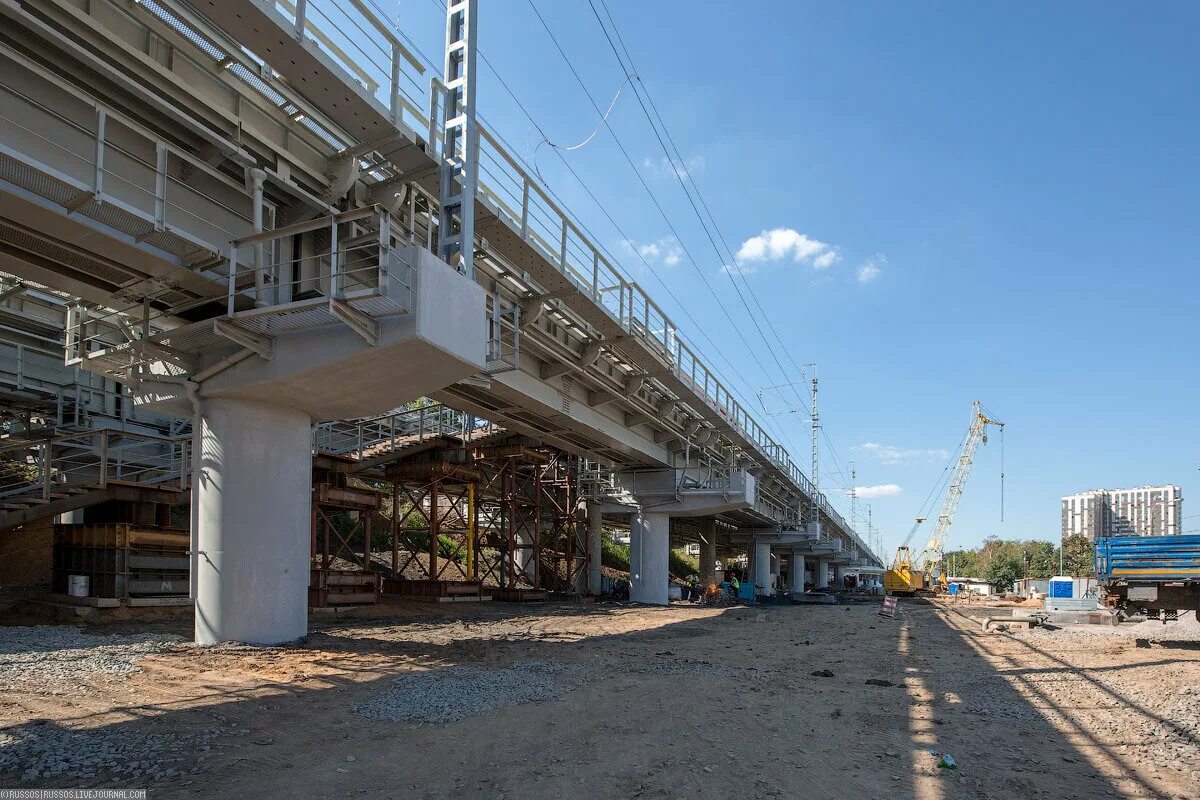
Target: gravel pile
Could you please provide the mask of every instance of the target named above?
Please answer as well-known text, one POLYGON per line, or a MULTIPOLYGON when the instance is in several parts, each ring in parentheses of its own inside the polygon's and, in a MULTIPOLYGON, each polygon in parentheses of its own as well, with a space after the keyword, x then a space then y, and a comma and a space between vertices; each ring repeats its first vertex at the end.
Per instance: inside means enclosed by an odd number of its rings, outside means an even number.
POLYGON ((371 719, 382 720, 445 723, 489 712, 505 706, 555 699, 586 684, 585 667, 538 661, 527 661, 500 668, 465 666, 438 669, 402 676, 394 680, 394 687, 366 702, 353 705, 353 710, 371 719))
POLYGON ((636 674, 676 676, 685 675, 710 676, 726 676, 734 674, 735 670, 705 662, 699 662, 668 660, 657 660, 621 668, 623 672, 636 674))
MULTIPOLYGON (((183 763, 196 756, 200 762, 189 771, 195 773, 203 769, 203 760, 212 749, 212 741, 227 732, 215 727, 183 734, 170 732, 145 733, 116 727, 93 730, 69 730, 49 722, 36 722, 10 727, 0 731, 0 785, 7 778, 19 778, 24 781, 43 779, 75 780, 84 782, 132 780, 161 781, 184 775, 183 763)), ((232 731, 230 735, 245 735, 240 731, 232 731)))
POLYGON ((728 675, 731 670, 709 663, 678 660, 655 660, 637 663, 623 663, 618 666, 582 665, 540 661, 516 662, 506 667, 457 666, 405 675, 394 679, 393 688, 379 694, 368 701, 351 705, 352 710, 370 719, 427 723, 448 723, 514 705, 555 700, 594 681, 617 673, 655 675, 728 675))
POLYGON ((1176 621, 1164 623, 1156 620, 1147 620, 1132 626, 1122 626, 1122 631, 1140 639, 1171 641, 1200 641, 1200 623, 1196 618, 1195 612, 1190 612, 1180 616, 1176 621))
POLYGON ((67 683, 77 686, 79 679, 92 675, 124 675, 139 671, 136 661, 144 656, 174 649, 180 641, 179 637, 160 634, 97 636, 86 634, 74 628, 61 626, 35 626, 31 627, 0 627, 0 691, 32 683, 44 685, 67 683))
POLYGON ((1137 623, 1127 623, 1116 626, 1102 625, 1057 625, 1047 628, 1036 627, 1029 630, 1013 633, 1019 638, 1027 638, 1036 639, 1049 637, 1061 640, 1084 639, 1091 637, 1126 637, 1152 641, 1191 642, 1200 641, 1200 623, 1196 618, 1195 612, 1185 612, 1175 621, 1164 623, 1159 620, 1147 620, 1137 623))

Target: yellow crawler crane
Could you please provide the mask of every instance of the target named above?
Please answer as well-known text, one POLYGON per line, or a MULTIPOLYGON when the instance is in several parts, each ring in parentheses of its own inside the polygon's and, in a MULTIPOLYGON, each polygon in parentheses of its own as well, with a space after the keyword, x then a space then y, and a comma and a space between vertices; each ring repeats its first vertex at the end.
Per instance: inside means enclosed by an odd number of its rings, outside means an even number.
POLYGON ((918 528, 925 518, 919 516, 905 541, 898 549, 891 568, 885 571, 883 580, 885 592, 894 595, 911 595, 924 588, 924 572, 913 570, 909 543, 918 528))
MULTIPOLYGON (((987 426, 995 426, 1003 432, 1004 423, 987 416, 978 400, 972 406, 971 423, 958 455, 956 466, 941 511, 929 540, 915 557, 911 554, 910 543, 925 517, 917 517, 913 527, 897 552, 893 565, 884 575, 884 589, 892 594, 911 595, 920 592, 945 591, 948 587, 948 576, 943 567, 945 544, 979 445, 988 443, 987 426), (913 563, 920 564, 920 569, 913 569, 913 563)), ((1003 465, 1001 471, 1001 493, 1003 510, 1003 465)))

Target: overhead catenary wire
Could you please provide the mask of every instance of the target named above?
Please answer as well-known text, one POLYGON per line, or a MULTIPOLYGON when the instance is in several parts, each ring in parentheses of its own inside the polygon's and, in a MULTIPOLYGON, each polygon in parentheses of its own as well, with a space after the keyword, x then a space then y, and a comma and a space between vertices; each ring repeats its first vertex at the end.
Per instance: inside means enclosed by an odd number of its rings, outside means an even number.
POLYGON ((546 182, 540 172, 537 159, 538 151, 542 146, 548 146, 563 152, 570 152, 578 150, 590 143, 605 126, 617 103, 626 84, 630 82, 631 78, 627 76, 618 88, 612 100, 600 120, 590 134, 577 144, 568 146, 560 145, 552 141, 544 136, 535 148, 532 159, 535 173, 544 185, 546 182))
MULTIPOLYGON (((589 5, 626 77, 631 82, 635 94, 676 177, 719 260, 725 263, 723 271, 730 279, 741 302, 780 371, 786 376, 788 372, 780 360, 758 321, 760 315, 793 368, 797 372, 804 373, 784 343, 778 329, 772 324, 757 294, 747 279, 691 171, 674 167, 687 163, 636 66, 606 0, 600 0, 609 24, 601 17, 594 0, 589 0, 589 5), (755 316, 735 276, 740 277, 759 314, 755 316)), ((841 475, 843 481, 842 488, 848 490, 845 465, 823 427, 822 433, 837 468, 829 473, 841 475)), ((808 412, 808 406, 792 381, 787 384, 801 407, 808 412)))
MULTIPOLYGON (((607 113, 602 111, 575 66, 532 1, 528 0, 530 5, 587 98, 601 119, 601 126, 608 130, 621 153, 639 181, 697 274, 722 311, 734 330, 745 340, 744 334, 701 269, 661 204, 634 163, 626 147, 607 120, 607 113)), ((695 319, 646 258, 635 248, 631 248, 655 279, 664 288, 684 314, 726 363, 734 375, 748 387, 752 385, 740 372, 695 319)), ((505 91, 543 139, 549 139, 544 130, 521 101, 483 51, 479 49, 478 56, 496 77, 505 91)), ((582 180, 564 157, 559 148, 553 149, 563 164, 626 242, 634 241, 624 233, 603 204, 596 197, 588 184, 582 180)), ((801 450, 791 435, 768 418, 764 425, 776 436, 790 444, 793 450, 801 450)), ((752 349, 748 352, 761 373, 769 379, 770 374, 756 352, 752 349)), ((776 364, 785 375, 787 374, 768 341, 769 351, 776 364)), ((751 405, 735 385, 732 392, 746 405, 751 405)), ((437 8, 445 10, 445 5, 439 0, 431 0, 437 8)), ((436 70, 435 65, 425 54, 421 53, 426 62, 436 70)), ((762 331, 756 318, 751 316, 762 337, 762 331)), ((551 195, 561 203, 560 198, 545 185, 551 195)), ((633 77, 626 71, 627 81, 633 77)), ((605 248, 601 247, 603 252, 612 257, 605 248)), ((739 290, 739 297, 746 303, 739 290)), ((486 122, 480 114, 480 122, 486 122)), ((505 142, 510 149, 516 151, 505 142)))
MULTIPOLYGON (((608 122, 590 90, 583 80, 573 62, 561 44, 546 20, 532 0, 528 0, 528 4, 547 33, 559 54, 567 65, 575 80, 580 86, 592 107, 602 118, 602 124, 607 129, 624 158, 665 223, 691 265, 733 329, 745 340, 745 335, 742 331, 701 268, 698 261, 693 255, 668 215, 657 196, 650 187, 641 172, 637 167, 620 137, 608 122)), ((750 348, 748 352, 762 374, 769 380, 770 374, 754 350, 750 348)), ((790 443, 792 448, 797 450, 801 449, 790 435, 775 425, 776 435, 790 443)), ((597 205, 603 207, 595 197, 590 190, 568 165, 568 168, 589 194, 597 205)), ((768 350, 783 374, 787 375, 773 349, 768 346, 768 350)), ((746 306, 749 315, 762 337, 762 332, 757 319, 746 306)), ((633 80, 635 76, 623 68, 627 79, 633 80)), ((506 88, 512 98, 520 105, 512 91, 506 88)), ((640 95, 637 91, 637 84, 633 83, 635 94, 640 99, 640 95)), ((648 261, 638 253, 641 260, 649 266, 648 261)), ((545 135, 538 125, 534 123, 540 134, 545 135)), ((744 305, 744 298, 739 290, 738 294, 744 305)), ((622 235, 627 242, 632 242, 631 238, 622 235)), ((765 423, 769 428, 772 421, 768 419, 765 423)), ((560 158, 566 166, 566 161, 559 152, 560 158)), ((532 118, 526 111, 526 116, 530 116, 532 123, 532 118)), ((493 66, 493 72, 497 72, 493 66)), ((666 283, 660 279, 660 283, 666 283)), ((483 58, 482 52, 479 57, 483 58)))
MULTIPOLYGON (((726 307, 699 265, 699 261, 694 257, 655 194, 634 162, 622 140, 609 123, 604 121, 604 125, 636 177, 677 242, 694 270, 732 327, 740 336, 745 337, 733 316, 726 307)), ((603 114, 591 91, 580 75, 575 65, 533 0, 526 0, 541 24, 586 97, 598 114, 603 114)), ((769 379, 770 374, 752 349, 748 351, 764 376, 769 379)), ((638 95, 635 82, 635 95, 638 95)))
MULTIPOLYGON (((724 363, 732 375, 748 387, 753 385, 724 353, 708 333, 705 327, 698 322, 654 267, 637 249, 633 248, 634 253, 662 288, 724 363)), ((505 92, 541 137, 548 138, 544 130, 483 50, 478 49, 479 57, 493 74, 505 92)), ((623 230, 603 203, 596 196, 588 183, 584 180, 556 148, 556 154, 563 165, 605 217, 623 241, 633 241, 623 230)), ((490 125, 483 115, 477 113, 480 122, 488 125, 493 135, 507 147, 513 155, 518 151, 500 135, 495 127, 490 125)), ((439 68, 418 45, 406 36, 406 40, 431 69, 435 71, 439 68)), ((543 180, 543 187, 562 207, 567 206, 560 196, 543 180)), ((735 384, 730 386, 731 393, 747 406, 751 404, 735 384)), ((773 429, 773 434, 783 439, 789 438, 784 432, 767 420, 767 426, 773 429)), ((614 264, 619 262, 604 245, 596 245, 614 264)), ((435 7, 444 12, 447 6, 440 0, 431 0, 435 7)), ((600 241, 585 226, 577 221, 581 228, 595 241, 600 241)), ((768 374, 752 351, 751 356, 763 373, 768 374)), ((530 165, 526 165, 532 173, 537 171, 530 165)), ((625 158, 633 165, 626 151, 625 158)), ((793 440, 792 447, 798 449, 793 440)), ((660 206, 659 211, 666 217, 660 206)), ((650 191, 643 181, 646 191, 650 191)), ((708 356, 698 349, 701 355, 708 356)))

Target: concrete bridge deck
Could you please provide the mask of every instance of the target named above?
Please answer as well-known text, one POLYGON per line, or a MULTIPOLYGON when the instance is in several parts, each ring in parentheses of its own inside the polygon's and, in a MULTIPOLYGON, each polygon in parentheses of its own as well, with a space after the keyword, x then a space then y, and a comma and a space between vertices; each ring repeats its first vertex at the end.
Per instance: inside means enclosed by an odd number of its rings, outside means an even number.
MULTIPOLYGON (((291 520, 262 513, 263 499, 302 486, 287 465, 306 460, 311 422, 383 412, 422 394, 607 466, 628 504, 607 496, 592 500, 633 514, 635 535, 655 541, 645 600, 666 600, 660 574, 669 515, 714 518, 791 554, 808 547, 878 566, 878 557, 687 344, 678 327, 487 130, 479 126, 480 181, 471 203, 476 241, 470 270, 456 271, 431 253, 443 227, 440 180, 447 167, 447 91, 362 2, 325 3, 325 18, 303 18, 262 0, 74 4, 65 0, 2 0, 0 44, 0 249, 4 270, 76 297, 66 320, 68 362, 134 388, 140 404, 196 419, 197 537, 210 530, 231 564, 289 553, 278 593, 296 605, 293 571, 302 569, 291 520), (277 448, 248 447, 272 430, 277 448)), ((215 593, 238 571, 197 557, 200 592, 209 566, 215 593)), ((264 627, 292 631, 298 619, 293 608, 264 627)))

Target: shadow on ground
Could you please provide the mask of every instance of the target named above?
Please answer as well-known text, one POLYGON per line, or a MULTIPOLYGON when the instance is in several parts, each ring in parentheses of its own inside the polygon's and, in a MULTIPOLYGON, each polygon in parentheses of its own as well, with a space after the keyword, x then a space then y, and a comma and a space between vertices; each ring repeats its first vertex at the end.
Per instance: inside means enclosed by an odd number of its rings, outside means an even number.
MULTIPOLYGON (((184 757, 174 764, 183 774, 155 784, 154 797, 208 796, 236 790, 300 797, 524 798, 728 796, 815 798, 1104 797, 1120 793, 1088 764, 1097 754, 1067 739, 1038 710, 1038 698, 1019 691, 984 659, 986 643, 945 622, 930 606, 909 606, 897 620, 884 619, 870 606, 808 606, 702 610, 549 603, 442 608, 382 607, 359 616, 315 617, 308 642, 293 647, 188 649, 146 659, 144 672, 113 690, 52 711, 45 723, 25 719, 0 729, 0 735, 44 736, 61 728, 91 727, 96 735, 137 742, 170 741, 153 758, 184 757), (453 670, 464 665, 504 666, 533 661, 587 668, 589 680, 551 700, 510 705, 454 722, 423 724, 368 719, 350 709, 392 689, 396 677, 417 670, 453 670), (954 754, 959 771, 940 770, 929 750, 954 754), (662 664, 703 665, 704 669, 660 672, 662 664), (1015 752, 1014 742, 1038 751, 1037 762, 1015 752)), ((137 779, 20 780, 20 772, 0 775, 2 786, 141 786, 137 779)), ((21 698, 22 707, 37 712, 36 698, 21 698)))

